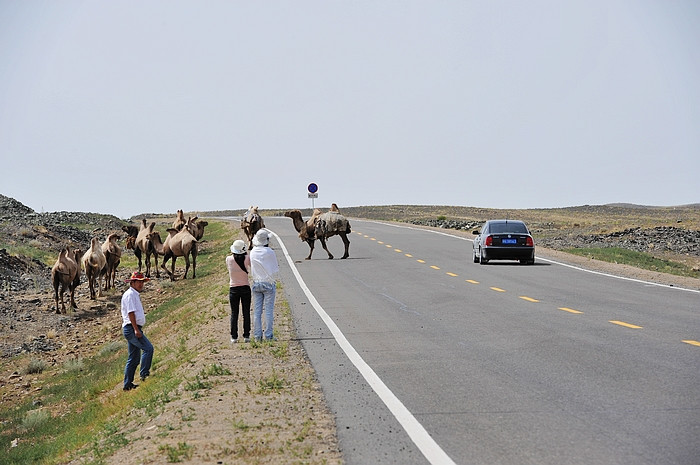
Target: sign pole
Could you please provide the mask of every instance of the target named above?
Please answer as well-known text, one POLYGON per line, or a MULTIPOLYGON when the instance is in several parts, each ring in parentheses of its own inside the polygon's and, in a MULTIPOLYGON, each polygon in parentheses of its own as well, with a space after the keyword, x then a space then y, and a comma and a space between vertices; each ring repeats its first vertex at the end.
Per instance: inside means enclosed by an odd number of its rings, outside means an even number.
POLYGON ((310 183, 307 188, 308 192, 308 197, 311 198, 312 202, 312 213, 315 208, 314 203, 314 199, 318 197, 318 186, 314 183, 310 183))

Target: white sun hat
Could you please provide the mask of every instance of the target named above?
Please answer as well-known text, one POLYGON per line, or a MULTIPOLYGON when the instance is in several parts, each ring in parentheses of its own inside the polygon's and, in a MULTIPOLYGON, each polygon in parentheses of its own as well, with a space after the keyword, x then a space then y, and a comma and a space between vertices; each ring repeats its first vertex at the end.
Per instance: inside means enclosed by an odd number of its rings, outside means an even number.
POLYGON ((262 227, 255 235, 252 242, 254 246, 264 246, 269 244, 269 241, 270 233, 267 229, 263 228, 262 227))
POLYGON ((235 254, 244 254, 245 252, 245 242, 239 239, 239 240, 234 241, 230 248, 231 252, 235 254))

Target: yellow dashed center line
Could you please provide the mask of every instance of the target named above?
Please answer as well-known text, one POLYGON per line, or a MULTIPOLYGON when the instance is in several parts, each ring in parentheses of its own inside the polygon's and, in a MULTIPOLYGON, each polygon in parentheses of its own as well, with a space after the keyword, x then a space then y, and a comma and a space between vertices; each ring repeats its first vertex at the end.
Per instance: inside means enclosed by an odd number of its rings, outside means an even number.
MULTIPOLYGON (((642 329, 644 327, 617 320, 609 320, 610 323, 633 329, 642 329)), ((577 310, 566 307, 560 307, 557 309, 574 314, 583 314, 582 311, 577 310)), ((358 234, 384 245, 388 248, 392 248, 392 246, 374 238, 359 232, 356 233, 358 234)), ((691 345, 700 347, 700 341, 692 340, 682 340, 682 342, 691 345)), ((530 302, 540 302, 539 300, 525 296, 519 296, 519 298, 530 302)), ((480 282, 472 279, 466 279, 465 282, 472 284, 480 284, 480 282)), ((498 292, 506 292, 506 290, 496 287, 490 287, 491 290, 498 292)), ((447 275, 453 277, 458 277, 458 274, 446 272, 447 275)), ((430 267, 436 270, 440 270, 439 266, 431 265, 430 267)), ((419 263, 425 264, 426 262, 421 259, 415 260, 419 263)), ((413 258, 412 254, 406 253, 404 255, 409 258, 413 258)), ((403 251, 399 249, 394 249, 395 252, 400 253, 403 251)))
POLYGON ((582 314, 583 312, 565 307, 560 307, 559 310, 562 310, 570 313, 577 314, 582 314))
POLYGON ((642 327, 628 323, 616 320, 610 320, 609 322, 614 324, 622 326, 633 329, 642 329, 642 327))

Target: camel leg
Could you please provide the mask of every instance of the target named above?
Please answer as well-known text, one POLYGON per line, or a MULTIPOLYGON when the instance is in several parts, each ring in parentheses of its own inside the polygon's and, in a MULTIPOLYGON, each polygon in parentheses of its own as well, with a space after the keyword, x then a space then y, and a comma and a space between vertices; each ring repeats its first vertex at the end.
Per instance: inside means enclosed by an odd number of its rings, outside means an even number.
POLYGON ((349 257, 349 248, 350 242, 345 233, 341 234, 340 235, 345 247, 345 252, 341 259, 345 259, 349 257))
POLYGON ((93 300, 95 299, 94 284, 94 279, 91 272, 88 270, 86 271, 88 282, 90 299, 93 300))
POLYGON ((174 281, 175 269, 177 256, 173 255, 171 265, 171 277, 174 281))
POLYGON ((334 257, 330 252, 327 247, 325 238, 320 238, 319 241, 320 239, 323 249, 327 252, 329 260, 330 259, 333 259, 334 257))
POLYGON ((192 278, 194 279, 196 276, 196 262, 197 254, 198 252, 196 243, 195 242, 191 251, 192 255, 192 267, 193 271, 192 278))
POLYGON ((312 240, 308 240, 306 241, 310 248, 310 250, 309 255, 304 259, 309 260, 310 260, 314 249, 314 241, 312 240))
POLYGON ((135 247, 134 250, 134 255, 137 257, 138 261, 138 272, 141 273, 142 271, 142 255, 141 250, 139 247, 135 247))
POLYGON ((146 273, 146 277, 149 277, 150 279, 150 270, 151 266, 150 257, 150 253, 146 252, 145 255, 146 273))
POLYGON ((190 255, 186 254, 184 256, 185 263, 186 261, 185 271, 183 277, 183 279, 187 279, 187 274, 190 267, 190 263, 189 256, 190 255))
POLYGON ((75 290, 77 286, 70 286, 70 300, 71 306, 73 309, 77 309, 77 305, 74 298, 75 290))
MULTIPOLYGON (((66 313, 66 308, 64 300, 65 287, 62 283, 60 292, 61 310, 60 314, 61 313, 66 313)), ((58 310, 58 307, 57 309, 57 313, 59 313, 58 310)))
MULTIPOLYGON (((59 285, 56 283, 54 283, 54 295, 56 307, 56 313, 59 314, 61 313, 59 305, 59 300, 58 289, 59 285)), ((62 298, 62 294, 61 297, 61 303, 63 302, 62 298)))
MULTIPOLYGON (((166 253, 163 260, 161 264, 161 268, 168 274, 172 282, 174 280, 173 272, 172 274, 168 269, 166 265, 168 260, 172 257, 172 253, 166 253)), ((174 264, 174 259, 173 262, 174 264)))
POLYGON ((157 253, 154 248, 153 252, 155 263, 156 277, 158 278, 160 277, 159 273, 158 262, 158 253, 157 253))

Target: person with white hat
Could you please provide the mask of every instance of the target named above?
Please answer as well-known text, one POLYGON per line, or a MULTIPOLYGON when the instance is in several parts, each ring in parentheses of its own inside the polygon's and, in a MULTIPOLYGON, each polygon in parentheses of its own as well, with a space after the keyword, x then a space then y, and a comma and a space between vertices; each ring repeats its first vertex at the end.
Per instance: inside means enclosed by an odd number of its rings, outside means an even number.
POLYGON ((276 291, 276 276, 279 271, 279 267, 275 253, 269 246, 271 233, 268 229, 262 228, 256 234, 253 239, 253 248, 250 253, 251 274, 253 281, 252 292, 254 300, 254 311, 253 328, 255 340, 260 342, 263 338, 262 319, 263 308, 265 315, 265 325, 264 338, 269 341, 274 339, 273 330, 274 306, 276 291))
POLYGON ((151 280, 139 272, 134 272, 126 282, 130 283, 130 287, 124 293, 121 300, 122 330, 128 345, 128 357, 125 368, 123 390, 128 391, 138 387, 133 381, 140 360, 141 367, 140 372, 140 378, 143 382, 150 374, 154 348, 143 332, 143 327, 146 321, 145 314, 140 295, 144 287, 144 283, 151 280))
POLYGON ((251 325, 250 315, 251 305, 251 288, 249 282, 248 274, 250 267, 250 258, 247 254, 245 248, 245 242, 239 239, 234 241, 230 248, 231 254, 226 257, 226 263, 230 277, 229 300, 231 310, 230 325, 231 344, 236 343, 238 339, 238 332, 239 310, 242 309, 243 323, 243 336, 245 342, 249 342, 251 325))

